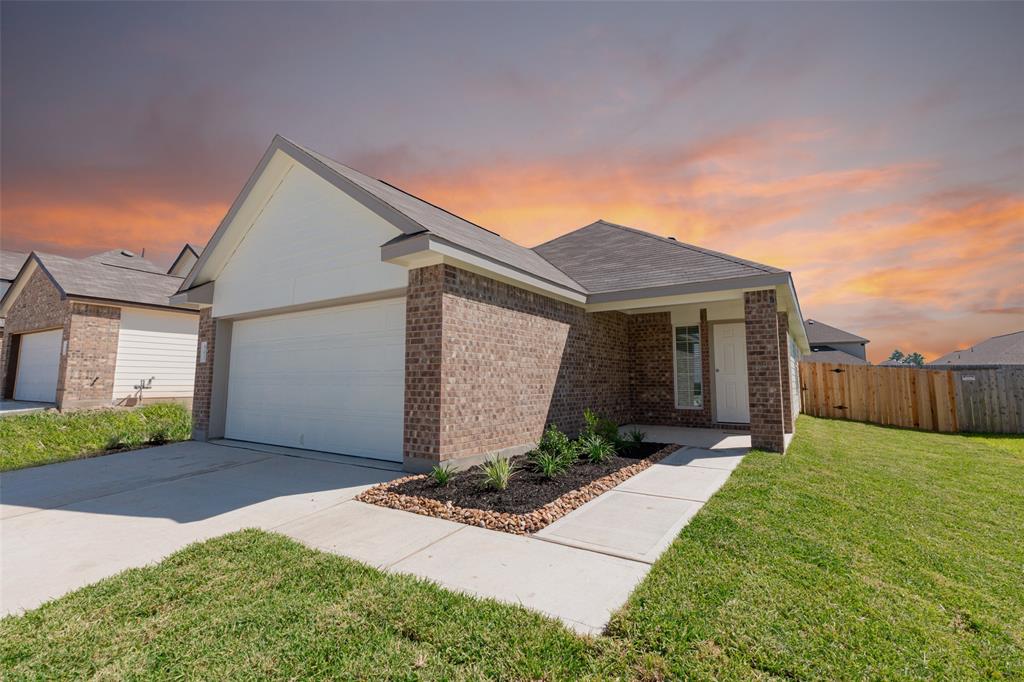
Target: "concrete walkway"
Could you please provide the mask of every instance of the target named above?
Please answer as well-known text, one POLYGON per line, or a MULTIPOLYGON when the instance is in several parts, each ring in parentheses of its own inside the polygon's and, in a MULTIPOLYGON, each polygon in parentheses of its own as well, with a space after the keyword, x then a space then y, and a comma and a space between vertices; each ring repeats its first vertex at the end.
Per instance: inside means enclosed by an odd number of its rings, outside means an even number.
POLYGON ((268 451, 190 442, 2 474, 0 493, 0 615, 24 610, 130 567, 156 562, 187 544, 243 528, 256 527, 283 533, 309 546, 349 557, 388 571, 408 573, 432 580, 451 589, 522 605, 555 617, 581 633, 598 633, 648 571, 651 564, 739 461, 740 453, 684 449, 567 516, 533 537, 521 537, 365 504, 352 500, 365 487, 400 476, 399 472, 322 457, 292 456, 280 448, 268 451))
POLYGON ((0 399, 0 417, 42 412, 48 409, 56 407, 53 403, 48 403, 18 400, 0 399))

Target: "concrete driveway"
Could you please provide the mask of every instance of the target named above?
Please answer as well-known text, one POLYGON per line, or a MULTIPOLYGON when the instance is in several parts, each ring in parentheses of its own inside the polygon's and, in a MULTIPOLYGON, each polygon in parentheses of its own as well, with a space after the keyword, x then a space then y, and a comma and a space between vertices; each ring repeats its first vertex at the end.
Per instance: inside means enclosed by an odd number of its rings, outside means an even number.
POLYGON ((246 527, 273 529, 351 499, 366 487, 395 478, 399 472, 195 442, 183 443, 15 471, 0 475, 0 616, 27 609, 125 569, 154 562, 189 544, 246 527))
POLYGON ((342 555, 388 571, 411 574, 433 580, 450 589, 525 606, 555 617, 581 633, 598 634, 690 518, 728 477, 744 451, 684 449, 578 509, 534 536, 522 537, 361 503, 353 499, 362 489, 403 475, 391 464, 271 448, 249 449, 217 444, 188 442, 11 472, 0 476, 0 615, 22 611, 123 570, 152 563, 189 544, 243 528, 256 527, 285 534, 313 548, 342 555))

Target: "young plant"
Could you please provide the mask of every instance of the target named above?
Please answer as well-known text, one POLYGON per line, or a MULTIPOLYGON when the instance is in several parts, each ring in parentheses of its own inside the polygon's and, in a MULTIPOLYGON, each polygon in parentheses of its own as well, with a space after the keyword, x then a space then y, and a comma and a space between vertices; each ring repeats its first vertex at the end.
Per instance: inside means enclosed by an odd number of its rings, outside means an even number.
POLYGON ((160 445, 168 443, 170 440, 170 435, 169 430, 165 427, 159 427, 150 432, 148 439, 148 443, 155 445, 160 445))
POLYGON ((563 453, 553 453, 542 450, 536 450, 530 454, 530 460, 537 472, 541 474, 546 478, 551 479, 556 477, 566 472, 571 466, 575 456, 570 459, 563 453))
POLYGON ((582 453, 591 463, 599 464, 606 461, 615 455, 615 449, 612 443, 597 434, 590 433, 582 436, 579 440, 579 446, 582 453))
POLYGON ((542 435, 538 447, 538 451, 559 457, 563 457, 569 459, 575 455, 571 439, 565 434, 558 429, 556 425, 550 424, 542 435))
POLYGON ((584 412, 584 417, 585 425, 583 431, 583 435, 596 435, 613 444, 613 446, 621 442, 619 436, 617 424, 610 419, 601 417, 587 407, 584 412))
POLYGON ((450 482, 456 471, 450 465, 444 464, 446 465, 434 466, 429 473, 429 475, 438 486, 447 486, 450 482))
POLYGON ((644 441, 646 437, 646 433, 634 428, 627 433, 625 439, 621 440, 624 447, 631 450, 641 445, 644 441))
POLYGON ((486 461, 478 466, 483 476, 485 485, 495 490, 503 491, 507 489, 511 478, 515 471, 515 467, 512 461, 507 458, 496 457, 496 458, 486 461))

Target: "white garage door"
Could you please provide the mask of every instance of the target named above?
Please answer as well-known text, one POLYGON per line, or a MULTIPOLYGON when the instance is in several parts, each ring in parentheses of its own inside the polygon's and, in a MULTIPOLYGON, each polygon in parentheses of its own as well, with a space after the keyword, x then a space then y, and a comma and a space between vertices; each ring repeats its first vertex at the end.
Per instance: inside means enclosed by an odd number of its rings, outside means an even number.
POLYGON ((19 400, 46 402, 55 402, 63 330, 57 329, 49 331, 21 335, 18 356, 18 364, 15 382, 14 399, 19 400))
POLYGON ((232 327, 225 434, 226 438, 397 461, 402 459, 404 404, 404 378, 405 298, 236 321, 232 327))

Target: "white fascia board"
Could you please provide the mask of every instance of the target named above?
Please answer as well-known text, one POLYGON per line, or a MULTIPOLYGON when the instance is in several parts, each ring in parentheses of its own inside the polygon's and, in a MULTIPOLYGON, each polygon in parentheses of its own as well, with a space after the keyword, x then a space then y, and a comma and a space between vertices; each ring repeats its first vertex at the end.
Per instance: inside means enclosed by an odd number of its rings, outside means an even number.
POLYGON ((212 306, 213 301, 214 281, 208 282, 177 293, 171 296, 169 301, 172 306, 192 309, 197 310, 212 306))
POLYGON ((553 298, 582 307, 587 300, 584 294, 529 274, 459 247, 428 233, 422 233, 396 243, 381 246, 381 261, 405 266, 410 269, 443 263, 448 264, 553 298))

